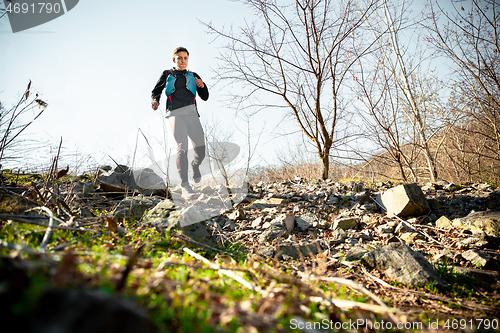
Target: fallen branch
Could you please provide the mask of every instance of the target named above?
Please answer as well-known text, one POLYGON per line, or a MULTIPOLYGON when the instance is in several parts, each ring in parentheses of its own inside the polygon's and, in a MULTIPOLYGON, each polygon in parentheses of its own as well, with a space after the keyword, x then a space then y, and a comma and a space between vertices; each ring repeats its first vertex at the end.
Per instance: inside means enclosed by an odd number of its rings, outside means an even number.
MULTIPOLYGON (((0 214, 0 219, 9 220, 17 222, 35 225, 46 227, 48 227, 48 225, 43 223, 32 221, 28 219, 24 216, 14 215, 4 214, 0 214)), ((62 226, 53 225, 52 228, 55 229, 67 230, 71 231, 90 232, 99 232, 101 231, 91 229, 83 228, 68 227, 62 226)), ((46 217, 32 217, 35 218, 40 218, 47 219, 46 217)), ((54 219, 57 220, 56 216, 54 219)))

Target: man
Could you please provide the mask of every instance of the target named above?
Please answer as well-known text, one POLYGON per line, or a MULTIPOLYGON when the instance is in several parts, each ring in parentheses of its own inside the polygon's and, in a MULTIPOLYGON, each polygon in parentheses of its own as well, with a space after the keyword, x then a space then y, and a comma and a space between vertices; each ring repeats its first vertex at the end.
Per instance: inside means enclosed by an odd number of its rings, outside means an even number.
POLYGON ((188 176, 188 160, 187 156, 188 146, 188 138, 192 141, 194 152, 194 158, 191 164, 193 171, 193 179, 195 183, 200 183, 201 177, 199 167, 205 156, 205 148, 204 133, 201 125, 197 108, 196 97, 197 93, 202 100, 206 101, 209 96, 208 88, 198 74, 187 70, 189 57, 189 53, 187 49, 183 47, 179 47, 174 50, 173 55, 174 68, 163 71, 152 92, 152 107, 154 111, 158 109, 161 94, 164 90, 167 97, 166 115, 170 124, 178 147, 177 152, 177 167, 181 180, 181 186, 183 190, 183 197, 188 199, 193 197, 194 193, 189 183, 188 176))

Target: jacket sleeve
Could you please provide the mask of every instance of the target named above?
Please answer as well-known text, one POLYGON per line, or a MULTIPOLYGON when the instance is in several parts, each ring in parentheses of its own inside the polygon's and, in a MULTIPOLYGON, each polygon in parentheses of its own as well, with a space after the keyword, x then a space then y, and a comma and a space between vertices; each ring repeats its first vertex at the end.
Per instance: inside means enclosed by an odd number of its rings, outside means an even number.
POLYGON ((155 102, 159 102, 162 93, 165 88, 167 72, 167 70, 165 70, 160 77, 151 93, 151 103, 155 102))
MULTIPOLYGON (((206 83, 204 81, 204 86, 203 88, 197 87, 197 92, 201 99, 205 101, 208 100, 209 96, 209 93, 208 88, 206 83)), ((197 73, 193 73, 193 75, 197 78, 201 78, 197 73)))

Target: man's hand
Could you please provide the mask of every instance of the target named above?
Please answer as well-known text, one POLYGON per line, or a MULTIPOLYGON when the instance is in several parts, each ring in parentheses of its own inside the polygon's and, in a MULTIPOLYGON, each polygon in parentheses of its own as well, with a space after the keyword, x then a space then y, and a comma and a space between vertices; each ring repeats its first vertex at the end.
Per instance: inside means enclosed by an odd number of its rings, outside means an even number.
POLYGON ((197 87, 202 88, 204 88, 204 83, 200 78, 196 78, 196 83, 197 87))
POLYGON ((159 103, 157 102, 153 102, 152 105, 151 104, 153 110, 157 110, 159 106, 159 103))

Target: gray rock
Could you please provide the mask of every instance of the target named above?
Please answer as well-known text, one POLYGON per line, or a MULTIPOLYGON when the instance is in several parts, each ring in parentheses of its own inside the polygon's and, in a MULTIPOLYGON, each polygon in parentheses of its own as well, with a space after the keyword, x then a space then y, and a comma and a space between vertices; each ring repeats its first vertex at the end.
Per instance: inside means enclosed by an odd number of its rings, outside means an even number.
POLYGON ((168 199, 167 199, 160 202, 143 217, 142 222, 146 223, 154 227, 165 228, 169 230, 172 228, 177 226, 179 218, 174 202, 168 199))
POLYGON ((282 218, 282 223, 283 223, 288 232, 292 232, 295 226, 295 216, 292 214, 285 214, 283 220, 282 218))
POLYGON ((283 236, 286 232, 286 231, 282 226, 276 225, 272 225, 262 233, 259 237, 259 241, 260 243, 264 243, 269 242, 279 237, 283 236))
POLYGON ((364 262, 368 267, 376 269, 385 274, 388 279, 397 281, 406 285, 413 287, 417 286, 422 287, 427 284, 435 282, 439 286, 446 286, 447 284, 441 277, 428 261, 421 253, 413 251, 410 247, 402 243, 390 243, 382 248, 378 248, 363 255, 364 262))
POLYGON ((347 237, 347 235, 345 231, 343 229, 339 228, 332 232, 331 238, 328 239, 330 245, 334 245, 339 244, 344 242, 347 237))
POLYGON ((416 183, 411 184, 401 185, 388 190, 383 194, 381 196, 381 201, 387 212, 388 216, 396 215, 400 217, 411 216, 419 216, 428 213, 430 209, 429 205, 421 189, 416 183))
POLYGON ((207 227, 203 221, 198 223, 194 223, 180 228, 182 234, 186 236, 199 243, 207 245, 211 247, 218 247, 216 239, 207 227))
POLYGON ((335 230, 339 228, 345 230, 352 229, 356 229, 358 226, 358 219, 355 217, 349 217, 339 216, 341 217, 336 218, 333 223, 333 229, 335 230))
POLYGON ((254 221, 253 219, 251 226, 253 228, 258 228, 262 225, 263 221, 263 217, 261 216, 257 217, 254 221))
POLYGON ((280 244, 276 249, 277 255, 284 254, 282 255, 287 255, 295 259, 309 257, 317 255, 320 251, 321 248, 319 242, 315 241, 306 241, 304 242, 288 244, 280 244))
POLYGON ((449 249, 445 249, 437 252, 432 258, 432 262, 439 263, 450 263, 448 264, 454 263, 458 263, 462 257, 460 252, 449 249))
POLYGON ((310 213, 300 216, 295 218, 295 224, 298 230, 303 231, 307 229, 312 226, 313 219, 311 217, 310 213))
POLYGON ((339 198, 337 196, 333 195, 331 195, 328 199, 326 203, 332 205, 339 203, 339 198))
POLYGON ((423 235, 419 233, 415 232, 405 232, 401 234, 400 237, 407 245, 410 245, 414 243, 418 240, 426 240, 426 237, 423 235))
POLYGON ((252 209, 260 209, 277 207, 283 205, 285 201, 285 199, 277 198, 266 198, 268 199, 263 199, 257 200, 252 203, 250 207, 252 209))
POLYGON ((382 234, 383 233, 393 233, 395 228, 386 223, 379 226, 377 228, 378 233, 382 234))
POLYGON ((140 188, 144 190, 151 189, 166 189, 166 184, 163 179, 150 168, 139 168, 132 171, 135 182, 140 188))
POLYGON ((162 201, 160 198, 152 197, 146 197, 139 195, 140 196, 128 197, 124 198, 118 205, 113 212, 113 216, 118 219, 126 218, 130 218, 141 219, 145 211, 152 208, 162 201))
POLYGON ((199 207, 194 206, 190 206, 182 209, 179 213, 179 225, 182 227, 192 224, 200 222, 206 219, 206 217, 202 213, 199 208, 199 207))
POLYGON ((468 250, 463 252, 462 255, 463 258, 469 261, 474 265, 480 265, 483 267, 487 265, 491 260, 491 256, 481 251, 475 250, 471 249, 473 250, 468 250))
POLYGON ((364 255, 372 251, 373 250, 371 250, 359 245, 357 245, 353 247, 344 255, 344 260, 349 261, 355 261, 359 260, 364 257, 364 255))
POLYGON ((481 232, 493 237, 500 237, 500 211, 483 211, 479 212, 472 212, 464 218, 460 218, 454 219, 452 224, 455 228, 462 229, 470 230, 474 232, 481 232))
POLYGON ((227 217, 230 219, 234 221, 237 220, 244 220, 246 217, 245 211, 241 208, 239 208, 235 210, 227 217))
MULTIPOLYGON (((371 240, 373 237, 372 233, 369 229, 365 229, 360 232, 356 232, 349 236, 352 238, 355 239, 371 240)), ((339 230, 343 230, 341 229, 336 229, 339 230)))
POLYGON ((120 192, 135 191, 139 192, 143 190, 136 184, 133 173, 127 166, 117 166, 113 171, 96 177, 99 184, 100 189, 106 192, 120 192))

